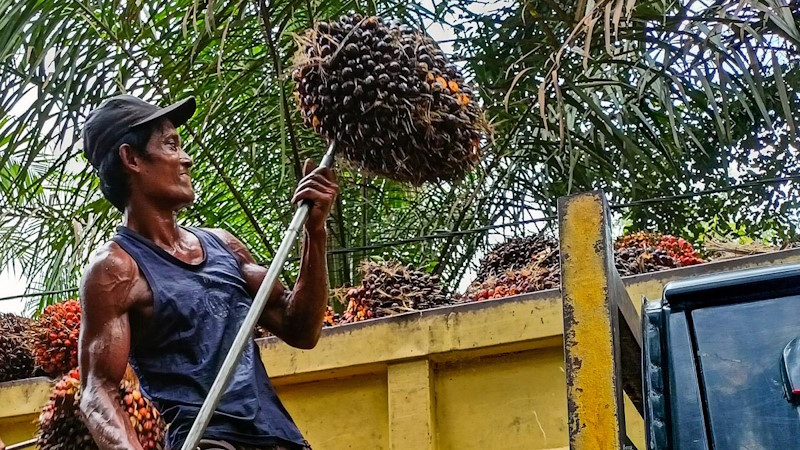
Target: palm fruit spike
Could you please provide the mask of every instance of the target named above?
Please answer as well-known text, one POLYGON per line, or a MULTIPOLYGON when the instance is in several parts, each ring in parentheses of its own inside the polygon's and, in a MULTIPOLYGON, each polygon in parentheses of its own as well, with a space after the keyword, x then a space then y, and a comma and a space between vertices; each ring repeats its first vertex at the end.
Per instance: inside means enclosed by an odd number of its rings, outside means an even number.
POLYGON ((616 249, 632 247, 653 247, 659 242, 659 235, 650 232, 638 231, 620 237, 615 241, 614 246, 616 249))
POLYGON ((34 357, 27 336, 31 320, 24 317, 4 312, 0 317, 0 382, 9 381, 27 378, 34 375, 34 357))
POLYGON ((31 326, 32 344, 36 363, 47 374, 54 377, 60 376, 77 366, 78 341, 81 317, 80 303, 76 300, 69 300, 48 306, 39 317, 31 326))
POLYGON ((448 301, 447 297, 438 277, 395 262, 389 262, 383 264, 365 261, 360 268, 363 277, 361 286, 352 288, 346 293, 347 309, 341 318, 341 323, 349 323, 404 312, 425 309, 444 304, 448 301))
POLYGON ((354 167, 365 172, 412 184, 421 184, 428 181, 459 179, 480 160, 480 142, 491 132, 471 88, 465 81, 459 69, 450 63, 434 41, 422 32, 403 25, 386 23, 381 18, 350 15, 330 22, 319 22, 297 39, 298 50, 294 58, 293 78, 296 86, 296 97, 305 124, 326 139, 336 143, 338 153, 354 167))
MULTIPOLYGON (((80 383, 79 370, 73 369, 58 381, 52 391, 48 402, 44 407, 40 415, 37 437, 37 447, 41 450, 94 450, 98 448, 79 415, 80 383)), ((158 412, 142 394, 135 382, 126 377, 120 384, 121 407, 127 414, 140 443, 145 450, 163 450, 166 425, 158 412)))

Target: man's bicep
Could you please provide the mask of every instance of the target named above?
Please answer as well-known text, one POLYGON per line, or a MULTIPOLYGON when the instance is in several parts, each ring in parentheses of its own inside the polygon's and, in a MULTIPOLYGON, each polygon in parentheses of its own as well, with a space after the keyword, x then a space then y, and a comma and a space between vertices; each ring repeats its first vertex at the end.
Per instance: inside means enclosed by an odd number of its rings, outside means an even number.
MULTIPOLYGON (((268 269, 257 263, 250 252, 240 240, 227 231, 220 229, 210 230, 221 238, 236 257, 249 293, 254 299, 266 276, 268 269)), ((274 334, 283 338, 285 334, 285 318, 289 300, 289 292, 280 280, 276 280, 271 291, 266 305, 259 319, 258 323, 274 334)))
POLYGON ((124 375, 130 350, 130 327, 127 308, 127 299, 132 281, 126 273, 131 268, 119 267, 101 267, 90 268, 82 283, 81 292, 82 313, 81 318, 81 331, 79 341, 79 361, 82 378, 85 382, 89 376, 107 381, 118 382, 124 375))
MULTIPOLYGON (((235 256, 239 265, 242 275, 247 285, 248 293, 254 297, 259 289, 266 275, 268 269, 258 264, 255 259, 245 245, 236 237, 228 231, 221 229, 212 229, 211 231, 223 240, 228 247, 235 256)), ((274 305, 281 302, 284 298, 286 294, 286 289, 281 282, 277 280, 272 290, 268 304, 274 305)))

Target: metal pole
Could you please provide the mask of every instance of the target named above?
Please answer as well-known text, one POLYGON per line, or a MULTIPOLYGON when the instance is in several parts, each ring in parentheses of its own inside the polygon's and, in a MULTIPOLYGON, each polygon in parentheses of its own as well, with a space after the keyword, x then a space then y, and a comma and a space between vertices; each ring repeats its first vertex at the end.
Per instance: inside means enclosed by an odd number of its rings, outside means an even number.
POLYGON ((19 450, 35 446, 37 442, 37 439, 30 439, 32 440, 25 441, 15 444, 10 445, 6 447, 6 450, 19 450))
MULTIPOLYGON (((298 208, 278 249, 246 317, 238 332, 214 382, 183 445, 181 450, 195 450, 204 433, 217 406, 240 359, 242 352, 252 338, 252 332, 266 304, 273 287, 295 241, 306 221, 311 207, 309 203, 303 202, 298 208)), ((320 167, 332 167, 334 160, 335 142, 331 142, 321 162, 320 167)))

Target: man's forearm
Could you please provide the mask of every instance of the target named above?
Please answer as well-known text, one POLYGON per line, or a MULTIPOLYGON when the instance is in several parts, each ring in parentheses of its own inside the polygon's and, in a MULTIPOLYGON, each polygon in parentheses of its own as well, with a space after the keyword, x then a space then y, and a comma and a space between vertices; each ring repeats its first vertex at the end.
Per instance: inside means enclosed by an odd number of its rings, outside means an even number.
POLYGON ((82 394, 80 409, 86 425, 100 450, 143 450, 134 431, 131 427, 125 411, 121 408, 118 389, 99 387, 86 389, 82 394))
POLYGON ((328 279, 326 253, 326 246, 327 234, 324 230, 305 231, 303 250, 299 274, 291 295, 288 311, 289 319, 297 333, 305 337, 312 338, 315 344, 321 328, 328 297, 328 279))

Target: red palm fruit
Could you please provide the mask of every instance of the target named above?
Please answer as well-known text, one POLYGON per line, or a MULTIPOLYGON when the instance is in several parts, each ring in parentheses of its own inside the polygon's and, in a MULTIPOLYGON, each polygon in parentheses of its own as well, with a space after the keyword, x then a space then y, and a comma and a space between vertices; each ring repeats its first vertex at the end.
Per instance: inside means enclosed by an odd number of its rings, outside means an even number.
POLYGON ((60 376, 77 366, 77 339, 79 334, 81 309, 78 300, 69 300, 48 306, 30 328, 30 334, 36 365, 49 375, 55 377, 60 376))

